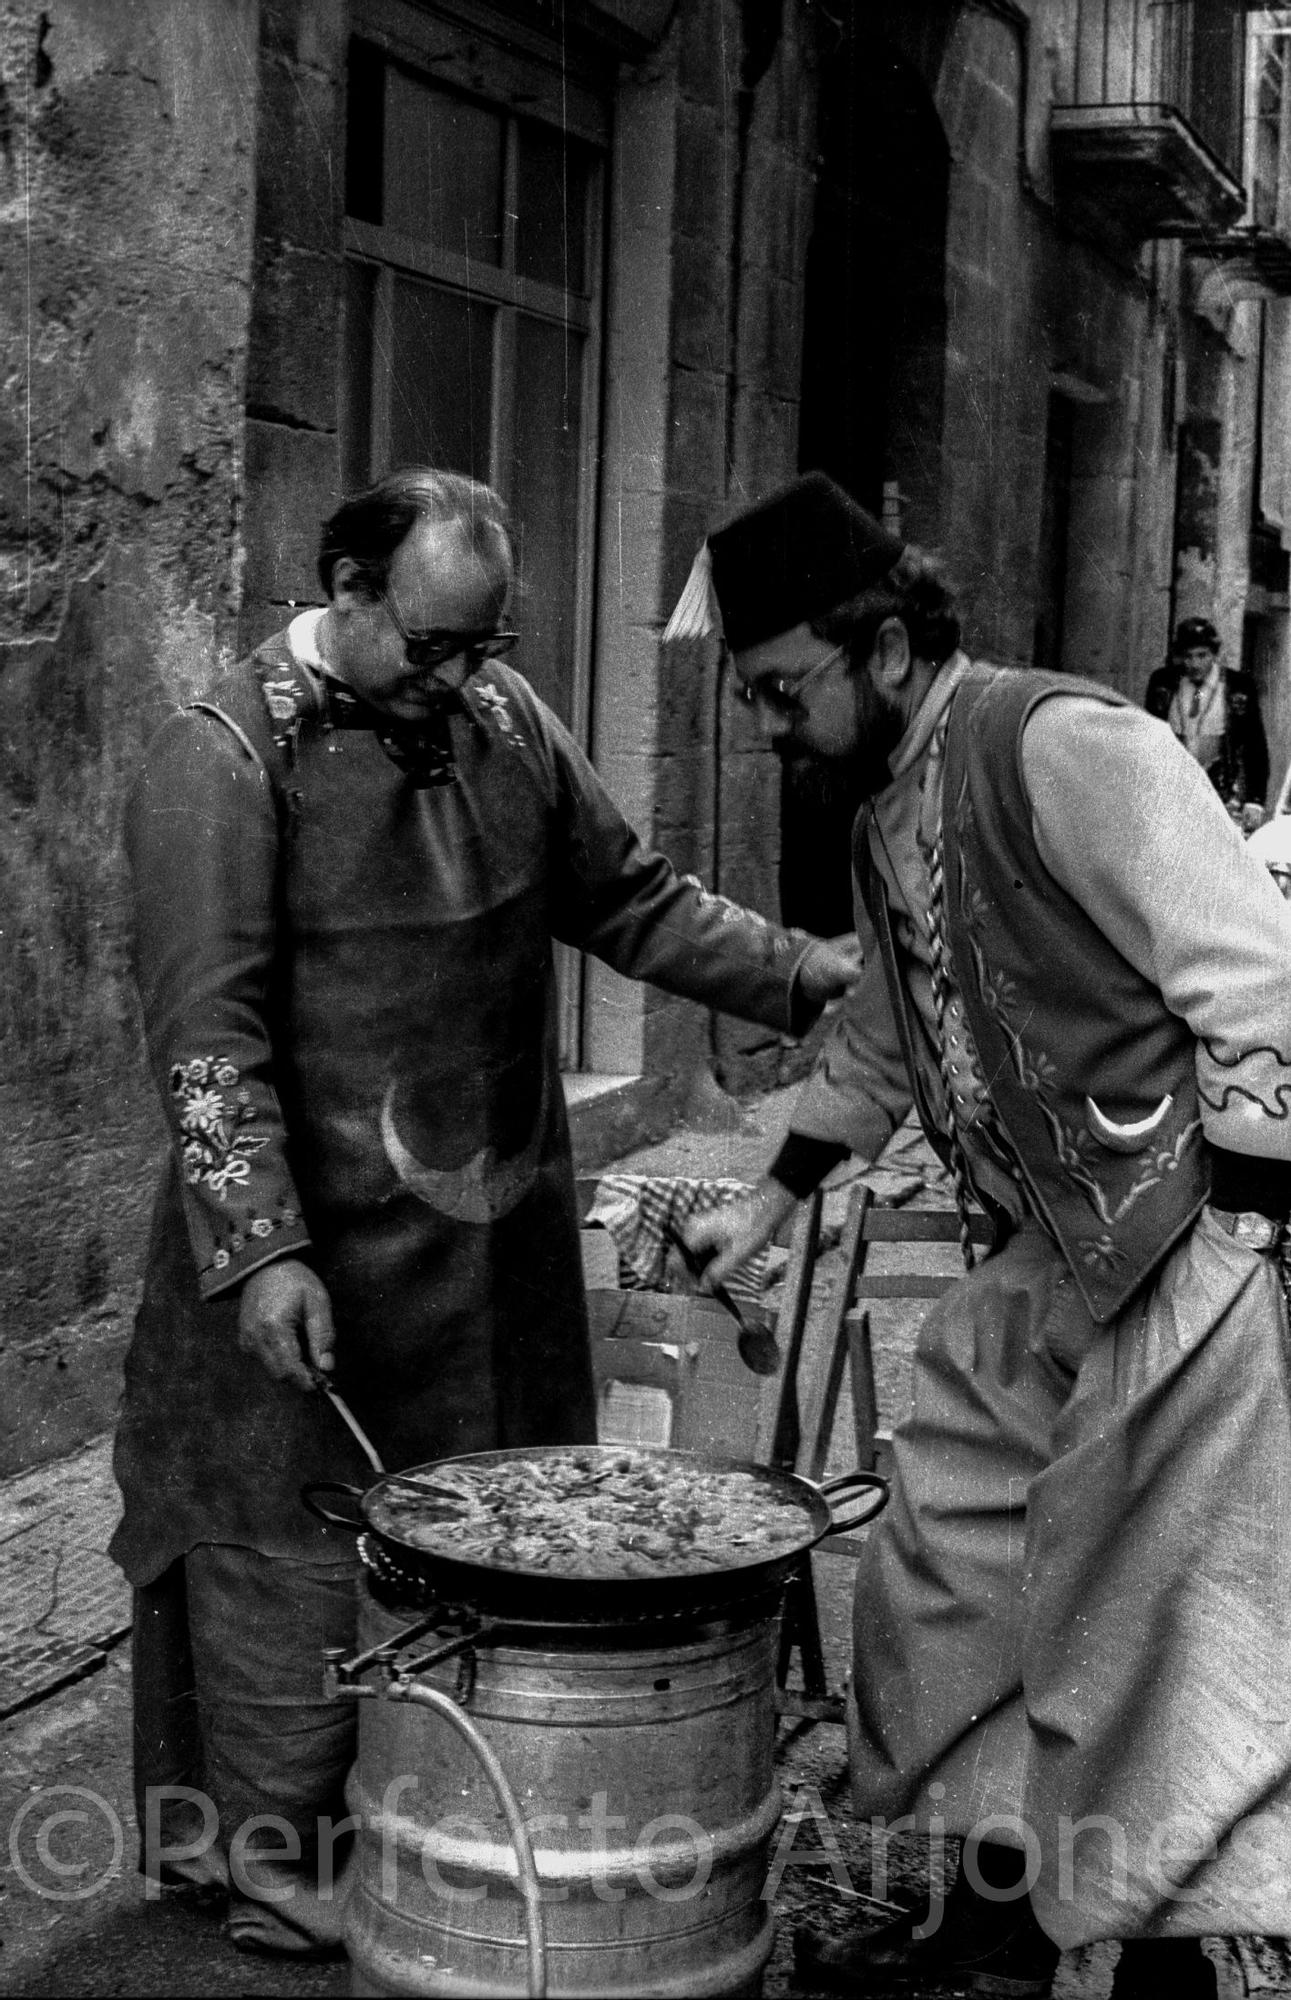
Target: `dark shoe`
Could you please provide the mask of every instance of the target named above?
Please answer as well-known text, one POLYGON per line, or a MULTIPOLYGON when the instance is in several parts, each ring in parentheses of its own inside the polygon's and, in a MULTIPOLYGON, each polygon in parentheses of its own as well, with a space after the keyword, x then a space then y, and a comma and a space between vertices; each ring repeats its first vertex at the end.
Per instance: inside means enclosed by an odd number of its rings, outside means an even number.
POLYGON ((305 1963, 328 1963, 342 1961, 346 1956, 345 1945, 339 1942, 307 1941, 301 1942, 273 1941, 266 1937, 235 1930, 230 1926, 226 1926, 226 1933, 234 1949, 245 1956, 305 1963))
POLYGON ((1123 1942, 1111 1989, 1111 2000, 1216 2000, 1218 1986, 1216 1969, 1197 1939, 1132 1940, 1123 1942))
POLYGON ((148 1887, 149 1900, 156 1900, 169 1907, 178 1905, 199 1910, 223 1914, 228 1906, 228 1890, 216 1882, 202 1882, 180 1877, 171 1877, 167 1870, 158 1877, 152 1878, 148 1887))
POLYGON ((933 1992, 942 1987, 996 2000, 1048 2000, 1061 1952, 1035 1921, 1028 1898, 999 1905, 951 1894, 938 1929, 924 1939, 912 1935, 927 1920, 927 1905, 874 1930, 851 1929, 836 1937, 822 1938, 806 1930, 795 1933, 795 1974, 799 1982, 858 1995, 909 1990, 933 1992))
POLYGON ((236 1891, 230 1895, 225 1934, 238 1951, 259 1956, 308 1960, 344 1958, 342 1930, 343 1887, 325 1894, 303 1874, 286 1867, 278 1873, 277 1886, 280 1892, 271 1902, 236 1891))
POLYGON ((228 1871, 223 1855, 217 1850, 210 1850, 193 1857, 187 1857, 177 1864, 163 1862, 154 1874, 149 1874, 141 1861, 140 1867, 149 1900, 158 1899, 172 1904, 178 1902, 204 1908, 223 1909, 228 1899, 228 1871))

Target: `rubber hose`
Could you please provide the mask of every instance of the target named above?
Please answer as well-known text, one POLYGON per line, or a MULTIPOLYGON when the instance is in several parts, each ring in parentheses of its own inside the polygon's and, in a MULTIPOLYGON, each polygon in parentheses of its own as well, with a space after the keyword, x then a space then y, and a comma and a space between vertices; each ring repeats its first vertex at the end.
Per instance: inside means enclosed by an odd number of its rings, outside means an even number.
POLYGON ((547 2000, 547 1953, 540 1887, 530 1838, 517 1801, 500 1762, 484 1735, 450 1696, 437 1689, 413 1682, 394 1682, 385 1690, 387 1698, 416 1702, 435 1711, 455 1728, 478 1758, 506 1818, 516 1856, 527 1939, 529 2000, 547 2000))

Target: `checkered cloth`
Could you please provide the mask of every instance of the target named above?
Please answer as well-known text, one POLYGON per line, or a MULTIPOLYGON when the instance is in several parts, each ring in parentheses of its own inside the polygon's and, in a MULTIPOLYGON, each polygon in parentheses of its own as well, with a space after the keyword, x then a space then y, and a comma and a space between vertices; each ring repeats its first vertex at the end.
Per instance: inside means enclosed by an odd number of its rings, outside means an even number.
MULTIPOLYGON (((622 1174, 602 1177, 585 1223, 604 1226, 614 1238, 619 1260, 620 1284, 624 1289, 693 1290, 695 1285, 668 1239, 670 1229, 684 1234, 686 1221, 752 1193, 749 1184, 730 1178, 703 1179, 622 1174)), ((727 1281, 726 1289, 740 1306, 760 1307, 766 1282, 768 1255, 764 1249, 727 1281)))

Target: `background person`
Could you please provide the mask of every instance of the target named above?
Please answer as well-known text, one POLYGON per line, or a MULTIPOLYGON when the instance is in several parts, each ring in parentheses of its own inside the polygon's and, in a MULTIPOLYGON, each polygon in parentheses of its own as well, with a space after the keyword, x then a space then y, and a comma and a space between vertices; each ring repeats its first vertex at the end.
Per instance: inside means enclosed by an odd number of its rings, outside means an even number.
MULTIPOLYGON (((223 1874, 220 1852, 254 1814, 278 1815, 232 1886, 230 1928, 242 1946, 289 1951, 334 1947, 340 1924, 323 1821, 340 1819, 354 1733, 353 1705, 322 1699, 320 1648, 354 1643, 354 1539, 322 1528, 300 1504, 301 1483, 326 1476, 368 1485, 373 1475, 310 1372, 328 1371, 390 1468, 493 1447, 594 1440, 595 1417, 569 1138, 558 1067, 552 939, 596 953, 621 972, 794 1033, 853 975, 849 955, 730 905, 643 848, 562 726, 501 658, 514 565, 505 513, 495 493, 460 476, 411 468, 344 504, 323 529, 319 565, 327 607, 298 616, 154 738, 128 808, 138 977, 149 1049, 171 1133, 115 1451, 125 1511, 111 1550, 136 1589, 136 1777, 142 1826, 150 1785, 190 1785, 218 1803, 221 1845, 167 1864, 172 1880, 223 1874)), ((159 1844, 200 1847, 209 1828, 172 1800, 159 1844)))
POLYGON ((712 588, 740 682, 778 753, 850 759, 870 797, 852 842, 863 940, 877 943, 796 1106, 786 1144, 748 1202, 694 1224, 692 1246, 716 1251, 709 1282, 726 1279, 847 1151, 873 1160, 913 1104, 960 1191, 996 1222, 996 1249, 928 1313, 916 1342, 910 1410, 894 1435, 894 1500, 869 1536, 857 1573, 850 1748, 857 1812, 966 1837, 965 1859, 939 1929, 920 1941, 913 1917, 867 1937, 803 1938, 799 1965, 810 1983, 867 1992, 894 1978, 1035 1997, 1049 1993, 1060 1947, 1123 1938, 1115 1995, 1213 1995, 1215 1970, 1195 1941, 1204 1934, 1291 1931, 1291 1728, 1284 1719, 1291 1638, 1291 1385, 1279 1254, 1291 1198, 1291 912, 1224 812, 1204 774, 1165 728, 1109 689, 1066 676, 1001 670, 965 657, 951 598, 927 558, 898 544, 831 482, 810 474, 709 537, 712 588))
POLYGON ((1196 617, 1183 620, 1176 629, 1171 663, 1153 673, 1147 687, 1145 705, 1149 713, 1166 721, 1175 735, 1206 772, 1230 812, 1248 831, 1262 822, 1269 771, 1268 752, 1255 683, 1248 673, 1220 666, 1220 643, 1216 628, 1208 619, 1196 617))

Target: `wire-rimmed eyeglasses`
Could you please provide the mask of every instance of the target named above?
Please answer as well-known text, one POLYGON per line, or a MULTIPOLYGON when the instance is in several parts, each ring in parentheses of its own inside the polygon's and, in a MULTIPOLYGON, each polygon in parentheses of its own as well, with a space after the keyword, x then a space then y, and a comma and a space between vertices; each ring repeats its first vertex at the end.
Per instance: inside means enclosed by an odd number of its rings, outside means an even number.
POLYGON ((520 639, 518 632, 502 630, 466 632, 443 628, 410 629, 405 626, 391 599, 383 593, 381 601, 401 637, 409 666, 421 672, 440 667, 455 657, 462 656, 473 671, 486 659, 500 657, 510 651, 520 639))
POLYGON ((848 650, 845 641, 803 674, 793 677, 770 674, 751 681, 736 680, 733 689, 734 696, 743 705, 751 709, 763 705, 779 715, 787 717, 798 716, 806 711, 802 693, 848 650))

